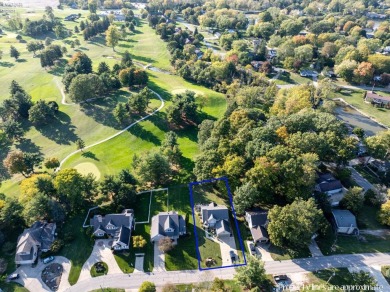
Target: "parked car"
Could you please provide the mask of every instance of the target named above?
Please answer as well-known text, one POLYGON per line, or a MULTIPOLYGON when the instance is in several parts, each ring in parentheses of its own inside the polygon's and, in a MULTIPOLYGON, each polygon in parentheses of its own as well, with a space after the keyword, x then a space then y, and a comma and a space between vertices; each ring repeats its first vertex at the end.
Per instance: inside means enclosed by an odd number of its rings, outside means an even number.
POLYGON ((256 249, 253 243, 251 243, 249 244, 251 255, 256 256, 257 254, 256 249))
POLYGON ((12 281, 10 280, 15 280, 19 278, 19 274, 18 273, 14 273, 10 275, 9 275, 7 279, 7 280, 12 281))
POLYGON ((48 257, 43 259, 43 263, 46 264, 50 263, 50 262, 54 261, 55 257, 54 259, 54 256, 50 256, 48 257))
POLYGON ((283 275, 275 275, 274 278, 275 282, 285 281, 289 279, 288 278, 287 275, 281 274, 283 275))
POLYGON ((230 250, 229 254, 230 252, 231 261, 234 263, 236 260, 236 255, 233 250, 230 250))

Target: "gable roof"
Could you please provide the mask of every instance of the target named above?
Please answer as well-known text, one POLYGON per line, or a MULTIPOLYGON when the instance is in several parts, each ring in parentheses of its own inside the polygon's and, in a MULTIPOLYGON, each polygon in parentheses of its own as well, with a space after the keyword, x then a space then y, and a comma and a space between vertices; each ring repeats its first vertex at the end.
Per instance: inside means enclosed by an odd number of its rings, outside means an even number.
POLYGON ((256 241, 264 239, 264 238, 268 240, 269 238, 268 232, 267 231, 265 227, 261 226, 258 226, 251 228, 251 234, 255 243, 256 241))
POLYGON ((338 228, 343 227, 355 227, 357 228, 356 218, 349 210, 345 210, 336 209, 332 210, 332 214, 335 220, 335 222, 338 228))
POLYGON ((227 220, 221 220, 217 221, 215 226, 216 232, 217 235, 222 233, 223 232, 231 233, 230 226, 227 220))
POLYGON ((266 210, 262 210, 260 211, 248 211, 247 210, 245 218, 249 217, 251 218, 252 226, 265 226, 268 221, 268 211, 266 210))
POLYGON ((122 226, 121 226, 119 230, 119 233, 116 241, 115 243, 114 241, 114 246, 116 242, 122 242, 128 246, 129 246, 130 242, 131 231, 128 227, 122 226))
POLYGON ((335 190, 344 188, 343 187, 343 186, 339 180, 333 180, 335 181, 323 182, 318 185, 318 186, 321 192, 326 192, 335 190))
POLYGON ((166 230, 169 228, 173 229, 173 233, 169 233, 169 236, 174 237, 179 236, 180 233, 185 233, 186 229, 184 217, 180 215, 175 211, 168 212, 161 212, 156 215, 152 217, 151 238, 153 238, 159 235, 166 236, 166 230))
POLYGON ((35 247, 39 247, 43 250, 49 250, 55 238, 56 223, 48 223, 45 221, 37 221, 29 228, 24 230, 22 234, 18 238, 16 250, 15 259, 17 261, 32 259, 33 255, 32 253, 35 247))
POLYGON ((110 235, 115 235, 118 231, 121 226, 124 226, 130 229, 132 229, 133 222, 134 218, 133 209, 126 209, 121 212, 123 213, 112 214, 108 214, 104 216, 100 215, 95 215, 90 221, 90 225, 92 225, 94 230, 94 234, 101 230, 110 235), (115 229, 107 229, 107 225, 112 225, 116 227, 115 229))
POLYGON ((224 220, 222 219, 228 220, 229 218, 228 208, 226 206, 222 205, 218 205, 213 202, 206 206, 201 206, 202 220, 204 221, 209 219, 211 215, 212 215, 214 219, 219 220, 224 220))

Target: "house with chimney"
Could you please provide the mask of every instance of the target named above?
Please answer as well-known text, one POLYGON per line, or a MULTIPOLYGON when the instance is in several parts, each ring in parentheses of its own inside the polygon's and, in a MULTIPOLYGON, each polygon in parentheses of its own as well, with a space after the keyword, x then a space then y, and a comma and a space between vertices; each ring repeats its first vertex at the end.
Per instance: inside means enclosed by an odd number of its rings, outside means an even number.
POLYGON ((151 242, 157 242, 164 237, 168 237, 175 241, 182 235, 186 234, 186 225, 184 216, 180 215, 175 211, 171 211, 167 212, 161 212, 156 215, 152 217, 151 230, 151 242))
POLYGON ((227 207, 223 205, 218 205, 213 202, 211 204, 205 205, 200 206, 201 221, 204 228, 214 230, 217 237, 223 237, 232 235, 229 218, 229 212, 227 207))
POLYGON ((90 220, 90 224, 93 228, 93 235, 97 238, 101 238, 108 237, 114 239, 112 246, 112 250, 128 250, 130 246, 130 239, 132 231, 134 228, 134 213, 132 209, 124 209, 122 213, 102 215, 96 215, 90 220))

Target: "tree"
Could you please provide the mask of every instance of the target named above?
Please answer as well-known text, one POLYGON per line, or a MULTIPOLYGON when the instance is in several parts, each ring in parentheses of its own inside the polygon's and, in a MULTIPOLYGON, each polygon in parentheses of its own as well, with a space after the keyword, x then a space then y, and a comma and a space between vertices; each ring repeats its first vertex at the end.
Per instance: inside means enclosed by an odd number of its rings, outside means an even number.
POLYGON ((349 189, 342 199, 339 204, 341 208, 344 208, 349 210, 356 215, 359 213, 363 206, 364 202, 364 200, 363 189, 359 187, 354 187, 349 189))
POLYGON ((14 58, 15 58, 16 61, 19 57, 20 55, 20 54, 18 50, 13 46, 11 46, 10 49, 10 56, 14 58))
POLYGON ((133 64, 132 60, 131 55, 128 50, 126 50, 123 55, 121 61, 121 67, 123 68, 127 68, 133 66, 133 64))
POLYGON ((172 100, 172 105, 167 109, 167 113, 168 121, 177 125, 185 123, 196 123, 198 119, 198 110, 197 112, 198 107, 195 101, 195 92, 186 90, 184 93, 175 95, 172 100))
POLYGON ((363 129, 359 127, 355 127, 352 132, 360 139, 363 140, 365 135, 365 133, 363 129))
POLYGON ((16 230, 20 228, 20 226, 24 226, 24 221, 22 216, 23 207, 15 198, 11 197, 6 197, 4 201, 4 205, 0 210, 0 229, 3 231, 5 227, 10 231, 16 230), (12 222, 12 224, 9 223, 12 222))
POLYGON ((109 73, 110 71, 110 69, 106 62, 102 61, 104 62, 100 62, 98 68, 98 74, 100 75, 104 73, 109 73))
POLYGON ((140 235, 136 236, 134 236, 132 237, 133 241, 133 248, 138 248, 140 249, 144 247, 147 243, 145 239, 140 235))
POLYGON ((379 131, 375 136, 367 137, 365 140, 368 150, 369 153, 374 157, 380 159, 386 159, 386 158, 390 153, 390 132, 388 131, 379 131))
POLYGON ((160 238, 158 243, 158 247, 161 252, 166 253, 170 251, 174 248, 174 245, 171 238, 169 237, 163 237, 161 238, 160 238))
POLYGON ((234 193, 233 202, 234 200, 235 211, 239 214, 244 214, 245 211, 250 208, 253 207, 258 200, 258 194, 259 194, 255 186, 250 182, 245 183, 239 187, 237 187, 235 192, 234 193))
POLYGON ((372 64, 368 62, 361 62, 358 66, 354 71, 353 73, 354 75, 355 81, 362 84, 368 84, 371 80, 372 82, 374 72, 374 68, 372 64))
POLYGON ((139 288, 138 292, 156 292, 156 287, 154 283, 148 281, 144 281, 146 282, 143 282, 139 288))
POLYGON ((50 106, 45 101, 41 100, 40 100, 34 104, 29 110, 29 121, 35 125, 39 126, 42 125, 48 124, 55 117, 54 112, 50 106))
POLYGON ((119 124, 123 124, 125 120, 126 121, 129 117, 129 114, 126 108, 126 104, 121 102, 117 104, 113 111, 113 115, 115 119, 116 119, 119 124))
POLYGON ((115 25, 110 25, 107 31, 106 32, 106 45, 112 47, 115 52, 115 47, 119 42, 121 35, 119 31, 115 25))
POLYGON ((338 46, 331 42, 325 42, 321 50, 321 54, 322 56, 327 58, 331 58, 335 57, 338 51, 338 46))
POLYGON ((81 74, 74 77, 71 82, 69 88, 69 96, 72 101, 79 102, 86 101, 93 98, 97 97, 102 91, 104 87, 102 82, 98 75, 94 74, 81 74))
POLYGON ((52 43, 53 41, 54 40, 49 37, 46 37, 44 42, 45 46, 50 46, 52 43))
POLYGON ((308 44, 306 45, 300 46, 294 49, 294 51, 295 59, 303 63, 310 62, 313 58, 313 46, 308 44))
POLYGON ((56 193, 60 202, 68 206, 68 210, 72 210, 74 212, 78 210, 84 206, 84 200, 86 199, 86 195, 84 187, 84 179, 82 175, 78 173, 76 169, 71 169, 62 169, 57 172, 53 182, 56 190, 56 193))
POLYGON ((247 265, 245 266, 238 267, 234 276, 235 281, 242 287, 249 289, 256 287, 265 287, 269 286, 269 284, 264 267, 264 263, 261 260, 254 257, 247 257, 247 265))
POLYGON ((11 174, 21 173, 23 176, 27 177, 34 172, 34 168, 39 166, 42 161, 42 156, 38 153, 25 153, 19 150, 15 150, 8 153, 7 157, 4 159, 3 164, 8 170, 11 174))
POLYGON ((76 143, 77 149, 81 151, 82 153, 83 151, 83 150, 85 147, 85 143, 82 139, 78 139, 77 141, 76 139, 76 143))
MULTIPOLYGON (((351 284, 356 286, 359 287, 376 287, 378 284, 374 276, 372 276, 369 272, 365 272, 361 270, 362 271, 352 273, 352 282, 351 284)), ((363 291, 367 289, 365 288, 361 288, 362 290, 360 291, 363 291)))
POLYGON ((49 158, 45 161, 44 166, 49 169, 55 169, 59 167, 60 165, 60 163, 58 159, 53 157, 51 158, 49 158))
POLYGON ((79 74, 87 74, 92 73, 92 61, 85 53, 81 52, 76 52, 72 57, 69 62, 70 69, 71 69, 79 74))
POLYGON ((390 226, 390 200, 388 200, 388 201, 382 204, 379 211, 378 215, 378 219, 381 224, 385 225, 390 226))
POLYGON ((168 282, 167 284, 166 282, 162 288, 162 292, 180 292, 180 289, 173 284, 168 282))
POLYGON ((29 52, 33 52, 34 58, 36 55, 36 51, 41 50, 45 49, 44 48, 44 46, 42 42, 38 41, 32 41, 28 43, 27 44, 27 49, 29 52))
POLYGON ((177 134, 172 131, 165 133, 165 137, 162 143, 161 148, 162 153, 167 156, 168 159, 172 164, 177 165, 179 164, 182 157, 182 153, 179 148, 178 142, 177 141, 178 137, 177 134))
POLYGON ((357 67, 358 66, 356 61, 354 60, 344 60, 337 66, 336 67, 335 71, 340 77, 344 79, 348 82, 351 82, 354 76, 354 72, 357 67))
POLYGON ((166 156, 162 155, 161 153, 155 152, 150 152, 140 158, 135 155, 133 158, 133 166, 136 174, 139 180, 143 183, 150 183, 153 185, 162 185, 166 183, 169 179, 171 174, 171 170, 169 162, 166 156))
POLYGON ((15 121, 10 119, 11 120, 6 120, 3 124, 3 129, 4 133, 9 140, 18 140, 23 137, 24 133, 24 131, 19 122, 15 121))
POLYGON ((305 247, 309 244, 314 233, 320 229, 324 219, 322 211, 318 209, 313 198, 306 201, 299 198, 294 201, 294 202, 283 207, 275 206, 269 211, 268 216, 269 221, 268 230, 271 242, 276 245, 291 248, 300 248, 305 247))
POLYGON ((154 96, 154 94, 150 89, 146 88, 142 90, 137 94, 132 95, 129 100, 128 103, 129 108, 130 106, 130 110, 134 110, 139 113, 144 113, 147 108, 150 101, 154 96))
POLYGON ((30 225, 34 222, 38 220, 46 220, 50 219, 49 216, 49 203, 50 199, 45 195, 41 193, 37 193, 30 201, 28 201, 24 208, 23 212, 23 216, 27 224, 30 225))

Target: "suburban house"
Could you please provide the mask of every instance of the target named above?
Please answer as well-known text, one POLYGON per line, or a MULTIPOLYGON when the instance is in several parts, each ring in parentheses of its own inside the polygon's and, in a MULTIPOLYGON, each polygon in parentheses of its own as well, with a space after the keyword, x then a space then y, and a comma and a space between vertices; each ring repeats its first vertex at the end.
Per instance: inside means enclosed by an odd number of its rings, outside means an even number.
POLYGON ((390 161, 385 161, 377 159, 371 159, 369 163, 373 168, 379 172, 384 172, 386 174, 389 170, 390 172, 390 161))
POLYGON ((261 210, 257 211, 249 211, 245 212, 245 220, 247 221, 253 240, 254 243, 267 243, 269 240, 269 236, 267 231, 268 221, 268 211, 264 210, 261 210))
POLYGON ((300 76, 305 77, 318 77, 318 73, 315 71, 306 69, 302 69, 300 72, 300 76))
POLYGON ((200 207, 201 217, 201 221, 204 227, 210 229, 215 230, 216 236, 218 237, 231 236, 231 231, 229 219, 229 212, 227 207, 222 205, 218 205, 213 202, 208 205, 204 205, 200 207))
POLYGON ((151 242, 157 242, 160 238, 167 237, 171 238, 172 240, 176 240, 182 235, 186 234, 186 225, 184 216, 180 215, 175 211, 168 212, 161 212, 156 215, 152 217, 151 230, 151 242))
POLYGON ((90 220, 90 224, 93 228, 93 235, 98 238, 101 238, 106 236, 110 237, 114 239, 112 249, 117 250, 124 250, 129 249, 130 242, 131 232, 134 227, 134 213, 132 209, 126 209, 121 212, 123 213, 115 214, 108 214, 104 216, 100 215, 96 215, 90 220))
POLYGON ((37 221, 29 228, 24 230, 22 234, 18 237, 15 258, 15 263, 18 265, 33 264, 37 258, 39 250, 40 251, 46 252, 50 250, 51 246, 54 241, 55 237, 56 225, 55 223, 48 223, 45 221, 37 221))
POLYGON ((332 210, 333 221, 336 232, 342 234, 354 235, 358 235, 359 234, 359 230, 357 226, 356 219, 356 217, 348 210, 343 210, 336 209, 332 210))
POLYGON ((63 19, 66 21, 73 21, 79 18, 78 14, 71 14, 67 16, 63 19))
POLYGON ((365 101, 369 102, 373 105, 375 105, 381 107, 390 108, 390 96, 382 96, 378 94, 373 91, 368 91, 366 92, 365 101))
POLYGON ((328 195, 329 200, 332 206, 338 206, 340 201, 344 196, 347 190, 344 188, 340 181, 335 178, 331 173, 320 173, 318 174, 318 178, 316 181, 315 191, 320 193, 324 193, 328 195))

